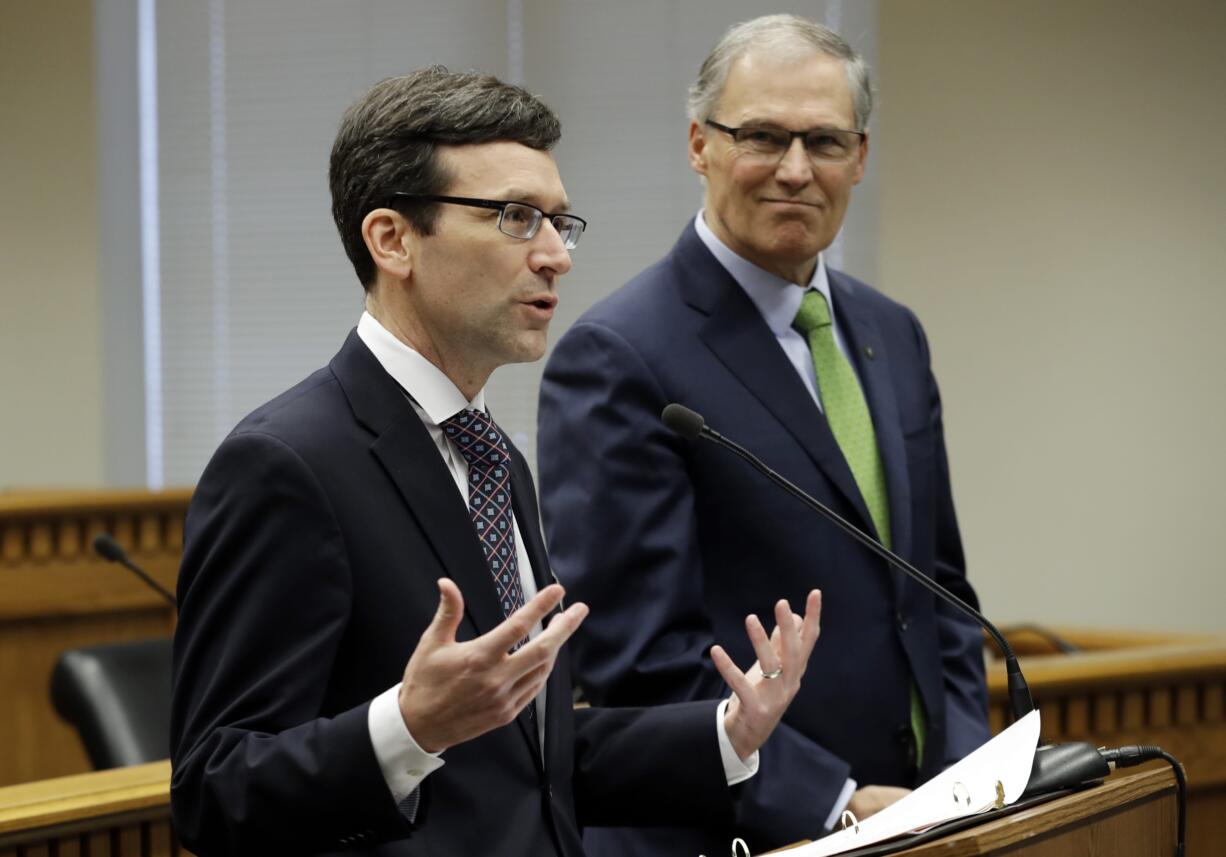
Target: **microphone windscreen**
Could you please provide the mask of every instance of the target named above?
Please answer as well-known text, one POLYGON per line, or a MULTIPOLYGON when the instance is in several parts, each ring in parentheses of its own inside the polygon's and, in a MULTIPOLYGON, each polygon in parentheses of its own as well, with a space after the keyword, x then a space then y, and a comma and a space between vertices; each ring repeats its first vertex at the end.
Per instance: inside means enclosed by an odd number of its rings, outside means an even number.
POLYGON ((112 562, 122 562, 125 557, 125 553, 118 543, 108 533, 98 533, 93 540, 92 545, 96 553, 103 558, 112 562))
POLYGON ((700 414, 677 403, 670 403, 662 410, 661 419, 669 429, 688 440, 694 440, 698 438, 705 427, 705 420, 700 414))

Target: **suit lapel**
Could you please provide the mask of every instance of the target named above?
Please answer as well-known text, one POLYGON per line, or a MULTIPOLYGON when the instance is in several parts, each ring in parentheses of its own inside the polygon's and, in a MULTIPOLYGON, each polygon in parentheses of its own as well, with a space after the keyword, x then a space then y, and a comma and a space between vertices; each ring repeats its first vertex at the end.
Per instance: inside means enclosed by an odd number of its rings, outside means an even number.
MULTIPOLYGON (((463 594, 466 614, 480 636, 501 623, 504 618, 492 578, 467 508, 431 436, 398 384, 390 377, 354 332, 331 363, 332 372, 339 380, 358 419, 377 435, 370 449, 387 472, 448 576, 454 580, 463 594)), ((516 720, 538 768, 542 763, 535 723, 523 712, 516 720)), ((513 504, 519 521, 517 496, 521 491, 513 474, 513 504)), ((520 523, 521 532, 527 529, 520 523)))
MULTIPOLYGON (((550 566, 540 526, 540 517, 535 495, 535 487, 529 470, 518 449, 511 445, 512 502, 513 512, 531 567, 529 571, 533 576, 538 591, 556 581, 550 566)), ((544 742, 546 751, 542 754, 535 722, 521 714, 518 719, 536 750, 536 757, 544 764, 554 743, 553 738, 557 729, 558 717, 565 713, 558 708, 560 704, 570 705, 571 691, 568 672, 557 669, 556 665, 547 683, 546 707, 544 727, 544 742)), ((541 622, 545 626, 560 609, 555 607, 541 622)))
MULTIPOLYGON (((848 338, 849 350, 853 357, 873 423, 875 437, 886 478, 894 552, 906 558, 912 548, 910 485, 898 402, 890 369, 890 355, 877 323, 862 300, 857 300, 854 285, 838 271, 829 271, 828 276, 841 330, 848 338)), ((905 580, 903 572, 893 569, 896 587, 901 587, 905 580)))
POLYGON ((398 384, 390 377, 353 331, 331 364, 357 418, 377 436, 370 448, 391 479, 448 576, 456 582, 463 595, 466 614, 479 635, 485 633, 504 620, 488 567, 474 531, 469 513, 452 477, 427 430, 398 384))
POLYGON ((710 316, 698 334, 704 343, 742 384, 792 435, 835 488, 856 511, 858 526, 868 532, 874 532, 869 513, 851 472, 824 415, 815 403, 754 304, 731 276, 706 249, 690 224, 674 251, 682 270, 678 278, 685 302, 710 316))
POLYGON ((513 512, 528 555, 532 565, 531 569, 538 591, 557 581, 551 569, 539 523, 540 519, 533 482, 529 470, 517 448, 511 446, 512 498, 513 512))

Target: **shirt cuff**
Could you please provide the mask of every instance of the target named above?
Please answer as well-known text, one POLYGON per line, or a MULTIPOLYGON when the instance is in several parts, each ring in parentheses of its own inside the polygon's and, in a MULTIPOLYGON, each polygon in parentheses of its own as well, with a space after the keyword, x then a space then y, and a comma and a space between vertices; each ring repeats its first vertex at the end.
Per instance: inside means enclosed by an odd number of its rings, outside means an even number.
POLYGON ((717 708, 717 733, 722 763, 728 785, 732 786, 745 781, 757 774, 759 765, 759 755, 757 750, 753 752, 748 760, 743 762, 733 748, 727 734, 724 722, 726 710, 730 700, 724 699, 717 708))
POLYGON ((368 710, 368 727, 373 748, 386 783, 395 801, 398 805, 417 788, 428 775, 445 764, 440 754, 432 754, 422 749, 409 732, 399 708, 398 697, 401 686, 399 683, 371 700, 368 710))
POLYGON ((842 813, 848 805, 857 787, 857 782, 852 779, 848 779, 825 822, 824 829, 828 831, 835 827, 842 813))

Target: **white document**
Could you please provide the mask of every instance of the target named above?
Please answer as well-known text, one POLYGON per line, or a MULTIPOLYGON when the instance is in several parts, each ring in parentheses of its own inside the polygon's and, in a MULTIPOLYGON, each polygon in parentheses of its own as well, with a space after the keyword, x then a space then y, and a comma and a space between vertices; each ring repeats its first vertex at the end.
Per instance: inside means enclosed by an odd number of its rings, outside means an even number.
POLYGON ((949 820, 986 811, 997 804, 1010 805, 1020 797, 1028 782, 1040 732, 1039 712, 1034 710, 960 761, 922 785, 906 797, 867 819, 816 841, 787 852, 788 857, 826 857, 887 840, 904 833, 918 832, 949 820))

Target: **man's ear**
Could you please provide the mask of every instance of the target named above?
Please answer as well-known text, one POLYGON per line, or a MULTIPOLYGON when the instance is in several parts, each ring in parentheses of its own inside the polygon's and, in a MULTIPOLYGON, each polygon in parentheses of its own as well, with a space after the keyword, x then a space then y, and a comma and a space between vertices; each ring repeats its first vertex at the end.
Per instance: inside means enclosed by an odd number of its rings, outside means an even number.
POLYGON ((688 157, 691 167, 697 173, 705 177, 708 172, 706 141, 704 129, 699 123, 692 120, 689 127, 688 150, 688 157))
POLYGON ((377 269, 399 280, 407 279, 412 269, 412 231, 405 217, 398 212, 387 208, 377 208, 367 213, 361 224, 361 232, 364 242, 377 269))
POLYGON ((856 158, 856 163, 853 172, 853 184, 859 184, 863 177, 865 172, 867 159, 869 148, 869 136, 866 128, 865 134, 860 143, 856 158))

